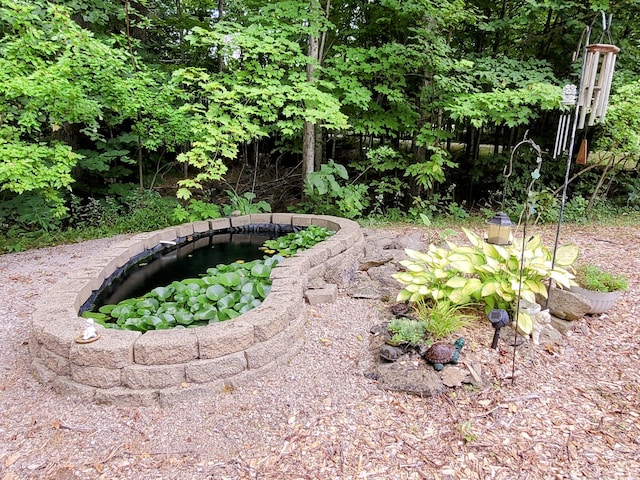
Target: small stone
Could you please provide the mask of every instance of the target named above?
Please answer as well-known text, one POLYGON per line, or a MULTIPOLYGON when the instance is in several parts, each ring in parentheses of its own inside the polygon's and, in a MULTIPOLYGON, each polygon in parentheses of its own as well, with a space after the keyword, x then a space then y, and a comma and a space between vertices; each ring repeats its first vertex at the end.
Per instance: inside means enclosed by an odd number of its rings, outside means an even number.
POLYGON ((457 387, 461 386, 466 377, 466 373, 461 368, 457 367, 453 367, 449 366, 444 368, 441 373, 441 379, 443 384, 449 387, 457 387))

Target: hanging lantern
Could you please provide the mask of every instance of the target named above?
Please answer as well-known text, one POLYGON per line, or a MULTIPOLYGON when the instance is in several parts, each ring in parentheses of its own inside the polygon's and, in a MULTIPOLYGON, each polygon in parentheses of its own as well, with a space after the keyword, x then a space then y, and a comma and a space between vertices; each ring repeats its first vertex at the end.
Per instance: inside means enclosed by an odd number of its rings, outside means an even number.
POLYGON ((512 241, 512 226, 515 226, 504 212, 500 212, 488 221, 488 228, 487 243, 498 245, 509 245, 512 241))
POLYGON ((620 50, 617 46, 609 44, 592 44, 586 46, 583 73, 582 90, 579 95, 578 108, 580 112, 578 122, 578 129, 584 128, 585 122, 589 126, 593 126, 596 121, 602 123, 605 119, 616 58, 620 50))

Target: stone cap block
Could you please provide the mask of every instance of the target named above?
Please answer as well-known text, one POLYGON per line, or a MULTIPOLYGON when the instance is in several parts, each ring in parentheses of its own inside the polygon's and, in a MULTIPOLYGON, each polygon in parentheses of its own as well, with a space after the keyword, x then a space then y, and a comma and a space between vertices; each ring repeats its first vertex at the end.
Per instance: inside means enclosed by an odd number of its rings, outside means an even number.
POLYGON ((193 222, 193 232, 194 234, 207 232, 210 230, 210 223, 207 219, 206 221, 201 221, 193 222))
POLYGON ((293 296, 283 292, 272 292, 267 297, 261 306, 244 314, 242 317, 243 321, 253 325, 255 338, 256 342, 262 342, 274 336, 287 328, 290 323, 303 314, 304 310, 304 301, 301 295, 293 296))
POLYGON ((253 326, 243 321, 239 318, 213 324, 195 329, 198 340, 200 359, 211 359, 241 351, 253 344, 254 340, 254 333, 253 326))
POLYGON ((316 305, 324 303, 332 303, 336 301, 338 294, 338 289, 337 285, 333 284, 332 285, 328 285, 324 288, 314 289, 306 289, 305 296, 310 305, 316 305))
POLYGON ((305 214, 294 214, 291 219, 291 224, 295 226, 303 227, 307 227, 313 224, 314 219, 315 215, 305 214))
POLYGON ((287 213, 272 213, 271 218, 273 219, 271 220, 273 224, 284 225, 291 225, 292 218, 295 214, 287 213))
POLYGON ((229 218, 219 218, 217 219, 213 219, 209 220, 209 229, 214 231, 221 230, 225 230, 230 228, 231 226, 231 222, 229 218))
POLYGON ((185 223, 187 224, 182 224, 174 227, 176 234, 178 238, 182 237, 186 237, 190 236, 194 234, 194 227, 193 223, 185 223))
POLYGON ((270 213, 261 213, 257 214, 250 214, 250 223, 253 224, 268 224, 272 223, 272 214, 270 213))
POLYGON ((189 383, 208 383, 223 379, 238 374, 247 368, 247 363, 244 352, 237 352, 232 354, 226 355, 215 359, 199 360, 190 363, 186 365, 186 381, 189 383))
POLYGON ((147 331, 136 340, 134 347, 134 359, 136 364, 151 365, 158 365, 175 364, 187 362, 198 358, 198 339, 193 329, 173 329, 169 330, 159 330, 147 331))
POLYGON ((91 343, 83 344, 73 342, 70 349, 70 358, 72 363, 79 366, 93 366, 114 369, 121 368, 134 363, 134 345, 136 341, 142 334, 138 332, 123 330, 105 329, 99 328, 98 333, 102 336, 97 340, 91 343))
POLYGON ((246 226, 251 224, 251 216, 249 215, 242 215, 240 216, 234 216, 230 217, 231 227, 239 227, 246 226))
POLYGON ((285 277, 281 278, 276 278, 272 280, 271 289, 271 293, 278 292, 286 292, 292 295, 301 295, 303 291, 304 287, 300 277, 285 277))
MULTIPOLYGON (((80 331, 87 322, 77 317, 77 311, 71 306, 58 305, 50 299, 49 306, 39 304, 32 314, 31 322, 32 324, 32 331, 38 342, 43 342, 42 334, 45 329, 53 323, 56 323, 60 320, 71 320, 70 326, 75 330, 80 331)), ((68 349, 65 351, 68 353, 68 349)))
POLYGON ((82 332, 86 324, 86 320, 76 317, 72 318, 51 318, 49 323, 43 329, 40 336, 40 341, 45 348, 63 357, 70 358, 70 353, 72 346, 77 345, 75 342, 75 337, 82 332))

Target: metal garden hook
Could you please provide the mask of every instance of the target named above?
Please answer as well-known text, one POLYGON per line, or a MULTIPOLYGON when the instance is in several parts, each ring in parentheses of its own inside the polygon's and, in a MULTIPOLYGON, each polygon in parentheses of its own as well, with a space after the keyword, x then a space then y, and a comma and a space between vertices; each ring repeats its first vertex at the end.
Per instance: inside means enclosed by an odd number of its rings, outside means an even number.
POLYGON ((531 139, 527 139, 528 129, 524 135, 523 140, 516 144, 511 153, 508 168, 506 165, 503 171, 503 177, 508 178, 513 174, 513 160, 516 152, 518 148, 525 144, 529 144, 532 149, 536 152, 538 158, 541 158, 541 148, 531 139))

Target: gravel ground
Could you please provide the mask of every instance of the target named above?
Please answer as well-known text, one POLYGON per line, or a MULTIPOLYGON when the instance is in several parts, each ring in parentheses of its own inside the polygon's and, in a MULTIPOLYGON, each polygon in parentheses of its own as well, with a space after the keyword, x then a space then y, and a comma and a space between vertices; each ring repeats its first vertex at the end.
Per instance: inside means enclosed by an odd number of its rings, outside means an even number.
MULTIPOLYGON (((354 300, 342 294, 336 303, 307 308, 307 327, 304 347, 289 365, 239 389, 212 395, 208 401, 162 409, 83 404, 56 394, 32 378, 28 349, 31 304, 49 287, 98 252, 127 237, 118 237, 0 256, 0 370, 0 479, 241 479, 455 479, 640 478, 640 360, 638 306, 640 233, 634 227, 599 230, 586 227, 569 227, 563 232, 563 240, 579 243, 585 259, 604 259, 598 262, 630 275, 630 289, 608 315, 587 317, 558 345, 533 346, 517 357, 517 381, 511 382, 511 350, 488 350, 493 331, 485 326, 467 331, 469 349, 482 359, 485 384, 482 388, 458 388, 436 397, 422 398, 381 390, 363 375, 373 359, 368 344, 369 328, 381 321, 383 306, 369 300, 354 300)), ((542 232, 551 239, 551 227, 542 232)))

